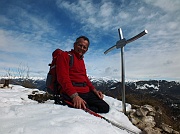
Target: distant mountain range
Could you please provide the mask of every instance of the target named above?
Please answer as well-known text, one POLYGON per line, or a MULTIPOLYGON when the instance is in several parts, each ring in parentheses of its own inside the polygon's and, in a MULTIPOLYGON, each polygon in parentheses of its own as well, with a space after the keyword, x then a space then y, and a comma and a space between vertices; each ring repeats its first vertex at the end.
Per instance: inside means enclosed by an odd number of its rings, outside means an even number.
MULTIPOLYGON (((178 101, 180 98, 180 82, 175 81, 157 80, 152 80, 144 81, 140 80, 142 81, 133 81, 127 82, 125 83, 125 87, 126 93, 140 93, 145 94, 143 93, 153 94, 157 94, 170 95, 174 99, 176 98, 178 101)), ((109 92, 121 92, 121 82, 120 82, 117 80, 113 80, 106 78, 94 79, 96 78, 90 77, 90 79, 94 86, 98 89, 106 93, 109 92)), ((42 79, 34 78, 36 79, 30 78, 31 79, 27 79, 25 80, 32 84, 32 86, 41 90, 46 90, 45 79, 40 78, 42 79)), ((12 84, 20 84, 20 86, 23 80, 24 82, 24 79, 17 78, 15 79, 11 79, 10 82, 12 84)), ((2 77, 1 79, 3 79, 2 77)))
MULTIPOLYGON (((126 89, 126 93, 130 92, 132 93, 136 92, 153 94, 155 93, 159 94, 158 93, 165 95, 165 94, 168 95, 173 96, 173 98, 180 99, 180 82, 175 81, 157 80, 152 80, 144 81, 140 80, 142 81, 134 81, 126 82, 125 85, 126 89)), ((104 92, 114 92, 115 90, 119 90, 121 93, 121 82, 120 82, 117 80, 113 80, 106 78, 94 79, 96 78, 90 77, 90 79, 94 86, 98 89, 104 92)), ((26 82, 27 81, 32 84, 35 88, 37 88, 41 90, 46 90, 45 80, 47 79, 29 78, 31 79, 26 79, 26 82)), ((12 84, 20 84, 21 86, 22 81, 24 81, 25 79, 15 78, 17 79, 11 79, 10 82, 12 84)), ((3 79, 2 77, 1 80, 3 79)))

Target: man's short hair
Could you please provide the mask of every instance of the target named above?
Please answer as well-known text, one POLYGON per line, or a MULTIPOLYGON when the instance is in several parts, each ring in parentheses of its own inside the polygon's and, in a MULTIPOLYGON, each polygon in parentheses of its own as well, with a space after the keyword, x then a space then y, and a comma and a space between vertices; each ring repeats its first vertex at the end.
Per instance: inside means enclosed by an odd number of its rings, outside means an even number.
POLYGON ((90 41, 89 41, 88 37, 84 36, 79 36, 76 40, 77 43, 79 39, 82 38, 83 38, 83 39, 88 41, 88 45, 90 45, 90 41))

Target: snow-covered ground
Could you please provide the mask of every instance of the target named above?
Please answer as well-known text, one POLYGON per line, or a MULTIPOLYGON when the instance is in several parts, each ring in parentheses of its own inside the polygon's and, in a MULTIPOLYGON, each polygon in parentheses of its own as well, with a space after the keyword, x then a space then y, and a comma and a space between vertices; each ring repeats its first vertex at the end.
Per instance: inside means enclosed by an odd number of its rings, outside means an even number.
MULTIPOLYGON (((28 99, 28 95, 33 91, 38 89, 31 89, 16 85, 11 85, 10 84, 11 88, 0 88, 0 134, 125 134, 129 133, 125 130, 122 130, 112 125, 103 119, 94 116, 87 113, 80 109, 76 109, 65 106, 57 105, 53 104, 53 101, 47 101, 44 103, 38 103, 30 99, 28 99)), ((113 121, 137 132, 141 132, 138 128, 132 125, 127 116, 120 112, 122 110, 122 106, 121 102, 111 97, 105 96, 105 100, 110 106, 110 112, 106 114, 100 114, 108 119, 113 121)), ((131 107, 128 103, 127 105, 127 111, 131 107)))

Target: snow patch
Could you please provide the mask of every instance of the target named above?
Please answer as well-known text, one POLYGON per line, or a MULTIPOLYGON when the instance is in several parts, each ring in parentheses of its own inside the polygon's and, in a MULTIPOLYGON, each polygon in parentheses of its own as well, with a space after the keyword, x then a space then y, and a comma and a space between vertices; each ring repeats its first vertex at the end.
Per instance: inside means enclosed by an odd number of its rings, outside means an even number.
MULTIPOLYGON (((0 89, 0 134, 21 134, 19 133, 27 134, 50 134, 48 133, 58 134, 63 133, 72 134, 76 133, 77 134, 107 134, 128 134, 128 132, 111 125, 111 124, 106 121, 102 119, 89 114, 80 109, 68 108, 70 107, 60 105, 56 105, 50 100, 43 103, 38 103, 28 98, 28 94, 32 94, 32 91, 37 91, 37 89, 31 89, 25 88, 21 86, 15 85, 11 85, 12 88, 0 89)), ((104 98, 106 102, 110 105, 110 112, 106 114, 100 114, 104 117, 130 129, 140 132, 140 130, 130 122, 127 116, 121 112, 122 110, 122 105, 120 101, 111 97, 105 96, 104 98)), ((130 110, 131 106, 130 104, 126 104, 128 110, 130 110)))

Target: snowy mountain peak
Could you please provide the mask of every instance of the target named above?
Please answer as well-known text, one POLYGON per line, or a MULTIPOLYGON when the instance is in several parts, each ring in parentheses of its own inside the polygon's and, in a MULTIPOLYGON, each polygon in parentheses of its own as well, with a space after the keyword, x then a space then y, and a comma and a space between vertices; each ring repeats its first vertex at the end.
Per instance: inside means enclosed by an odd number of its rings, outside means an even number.
POLYGON ((114 79, 106 77, 97 78, 93 76, 89 76, 89 79, 93 82, 99 82, 97 81, 102 82, 108 82, 109 81, 116 82, 120 81, 118 79, 114 79))

